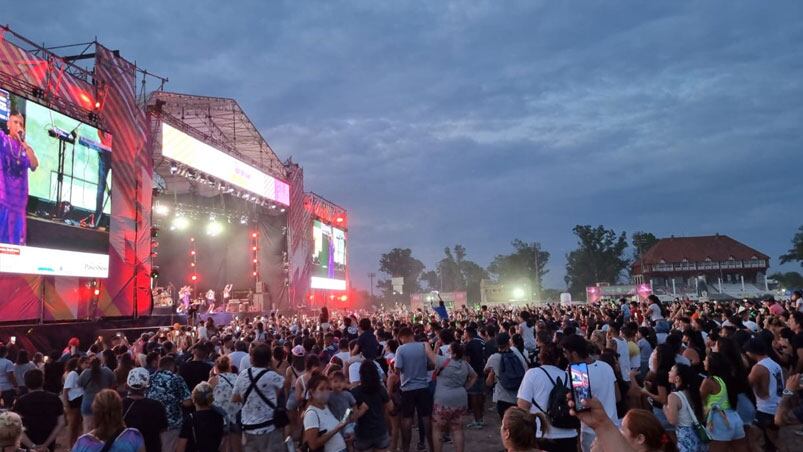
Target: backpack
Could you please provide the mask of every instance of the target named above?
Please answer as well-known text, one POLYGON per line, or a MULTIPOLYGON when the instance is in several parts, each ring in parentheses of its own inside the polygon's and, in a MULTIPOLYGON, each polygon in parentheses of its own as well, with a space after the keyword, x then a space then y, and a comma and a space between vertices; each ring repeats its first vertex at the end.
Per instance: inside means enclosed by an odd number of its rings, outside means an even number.
POLYGON ((568 374, 564 381, 559 377, 555 381, 543 367, 539 367, 553 385, 548 397, 546 410, 542 408, 533 398, 532 402, 538 409, 546 415, 551 425, 557 428, 574 429, 580 426, 578 418, 570 414, 567 396, 570 390, 566 383, 568 383, 568 374))
POLYGON ((499 384, 505 389, 509 391, 514 391, 519 389, 525 373, 525 369, 520 359, 511 351, 509 351, 500 353, 500 373, 497 377, 499 384))

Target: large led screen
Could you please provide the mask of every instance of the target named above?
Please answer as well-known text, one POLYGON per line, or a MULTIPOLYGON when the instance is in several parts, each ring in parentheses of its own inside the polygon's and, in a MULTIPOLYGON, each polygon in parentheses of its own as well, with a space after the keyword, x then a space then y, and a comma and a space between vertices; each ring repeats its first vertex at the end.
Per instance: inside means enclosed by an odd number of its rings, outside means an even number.
POLYGON ((14 94, 0 89, 0 272, 102 278, 108 277, 108 257, 111 204, 111 165, 112 137, 101 130, 14 94))
POLYGON ((314 248, 312 257, 313 265, 311 284, 312 289, 346 290, 346 267, 347 263, 346 242, 346 235, 345 231, 333 227, 318 220, 314 220, 313 227, 314 248))
POLYGON ((229 183, 263 197, 280 203, 289 206, 289 185, 266 174, 258 169, 239 160, 165 123, 162 123, 162 156, 186 165, 221 180, 229 183))

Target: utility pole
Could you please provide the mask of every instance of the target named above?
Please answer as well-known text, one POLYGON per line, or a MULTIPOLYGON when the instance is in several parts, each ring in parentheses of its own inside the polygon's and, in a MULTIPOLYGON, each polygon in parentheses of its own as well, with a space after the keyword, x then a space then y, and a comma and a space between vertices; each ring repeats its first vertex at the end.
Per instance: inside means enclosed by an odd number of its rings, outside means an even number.
POLYGON ((536 303, 540 295, 540 281, 539 258, 539 252, 540 246, 536 241, 534 244, 535 269, 535 283, 537 288, 535 292, 536 296, 536 303))
POLYGON ((370 298, 372 306, 374 303, 374 294, 373 290, 374 286, 374 278, 376 277, 376 273, 372 272, 368 272, 368 276, 370 279, 370 298))

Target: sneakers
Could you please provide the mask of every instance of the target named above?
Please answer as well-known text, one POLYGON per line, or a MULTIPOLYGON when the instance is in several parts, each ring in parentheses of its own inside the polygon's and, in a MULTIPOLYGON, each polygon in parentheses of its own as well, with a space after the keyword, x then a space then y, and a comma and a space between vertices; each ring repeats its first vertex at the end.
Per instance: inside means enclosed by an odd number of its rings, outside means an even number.
POLYGON ((472 421, 472 422, 466 425, 465 427, 466 429, 477 430, 484 428, 485 424, 483 421, 472 421))

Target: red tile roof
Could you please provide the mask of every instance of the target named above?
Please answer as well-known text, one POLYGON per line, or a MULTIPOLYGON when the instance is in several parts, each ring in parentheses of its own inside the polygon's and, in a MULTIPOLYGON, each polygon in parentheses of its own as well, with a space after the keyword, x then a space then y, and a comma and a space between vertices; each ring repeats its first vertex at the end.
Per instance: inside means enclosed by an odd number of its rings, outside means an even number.
POLYGON ((686 261, 691 262, 703 262, 707 259, 714 261, 727 261, 732 257, 736 260, 750 260, 754 258, 769 260, 768 256, 752 248, 725 235, 715 235, 711 236, 687 237, 674 237, 661 239, 643 254, 642 258, 633 265, 648 264, 655 264, 663 262, 670 263, 676 263, 686 261))

